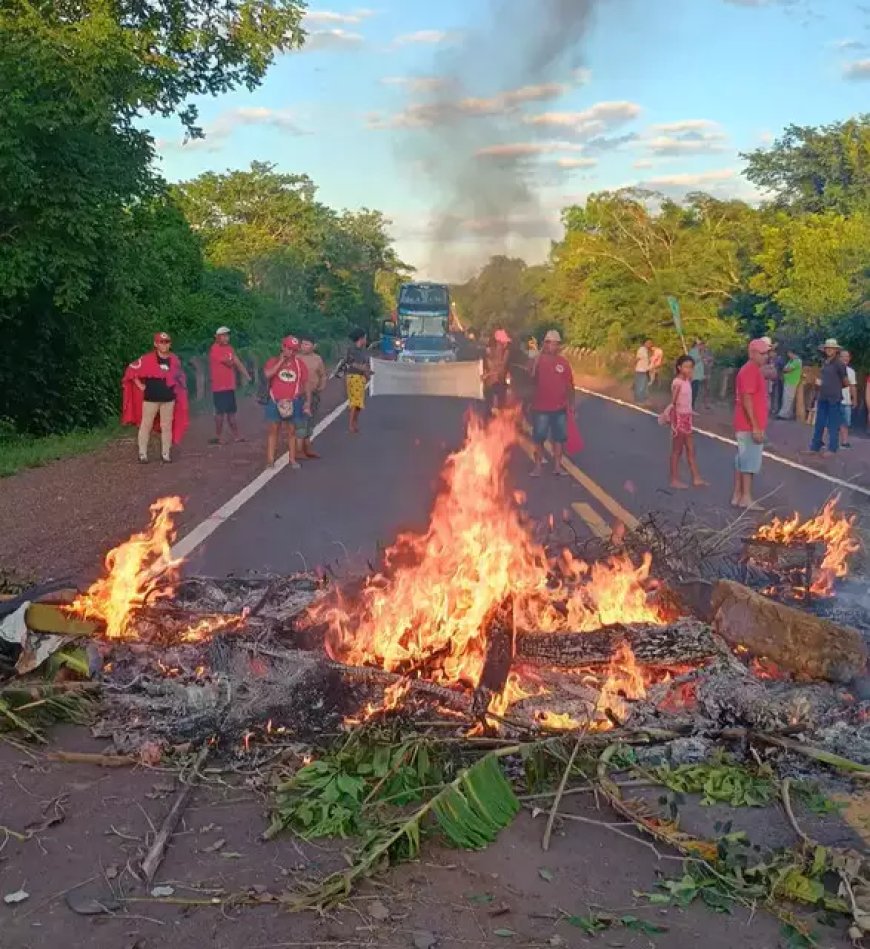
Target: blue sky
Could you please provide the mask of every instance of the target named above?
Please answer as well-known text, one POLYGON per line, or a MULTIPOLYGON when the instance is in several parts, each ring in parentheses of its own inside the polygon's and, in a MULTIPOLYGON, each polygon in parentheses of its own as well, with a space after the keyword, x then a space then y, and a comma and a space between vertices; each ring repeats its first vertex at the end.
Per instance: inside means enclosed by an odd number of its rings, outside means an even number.
POLYGON ((430 279, 463 277, 494 252, 510 252, 538 262, 559 232, 559 209, 594 191, 638 184, 678 196, 691 189, 758 200, 742 175, 738 153, 769 143, 788 124, 821 124, 870 110, 870 0, 438 0, 371 0, 379 5, 367 9, 346 0, 309 3, 307 49, 278 57, 261 88, 198 102, 206 140, 184 144, 177 120, 151 119, 148 124, 157 139, 161 170, 171 181, 246 166, 253 160, 271 161, 281 170, 310 174, 326 203, 338 208, 377 207, 389 214, 401 254, 430 279), (584 31, 577 30, 549 66, 522 68, 529 47, 546 27, 540 13, 548 6, 593 10, 584 31), (523 24, 504 22, 510 7, 525 14, 523 24))

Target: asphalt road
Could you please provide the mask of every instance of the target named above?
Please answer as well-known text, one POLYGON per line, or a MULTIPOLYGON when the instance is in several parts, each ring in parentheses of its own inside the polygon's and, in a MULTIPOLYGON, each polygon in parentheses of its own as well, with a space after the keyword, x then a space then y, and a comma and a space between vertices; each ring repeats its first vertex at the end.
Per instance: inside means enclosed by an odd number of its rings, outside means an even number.
MULTIPOLYGON (((187 570, 215 576, 252 571, 285 572, 327 564, 353 569, 376 556, 379 544, 389 544, 399 531, 424 529, 446 455, 462 444, 465 415, 473 405, 462 400, 430 397, 377 397, 369 400, 360 436, 349 435, 345 415, 339 416, 316 440, 323 459, 306 464, 301 471, 284 470, 237 511, 189 557, 187 570)), ((567 512, 581 537, 607 531, 614 522, 655 511, 676 519, 689 509, 712 526, 720 526, 735 515, 729 506, 734 447, 697 434, 696 439, 700 467, 711 487, 679 492, 668 487, 669 432, 650 417, 588 395, 578 398, 578 418, 586 444, 572 469, 573 478, 531 480, 529 459, 522 449, 516 452, 509 467, 512 485, 526 495, 525 508, 538 521, 552 515, 560 522, 567 512)), ((860 511, 868 506, 867 497, 769 459, 756 483, 766 511, 812 513, 833 493, 841 490, 844 505, 860 511)))

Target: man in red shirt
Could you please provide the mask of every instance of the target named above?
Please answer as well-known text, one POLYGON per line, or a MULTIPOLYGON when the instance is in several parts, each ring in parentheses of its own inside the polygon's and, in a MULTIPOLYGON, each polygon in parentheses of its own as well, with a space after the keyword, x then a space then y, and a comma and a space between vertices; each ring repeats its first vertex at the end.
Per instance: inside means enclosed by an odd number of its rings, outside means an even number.
POLYGON ((269 397, 265 407, 265 416, 269 424, 267 447, 267 462, 270 467, 275 464, 280 427, 285 428, 289 444, 289 465, 293 470, 301 467, 296 459, 297 440, 295 426, 311 413, 311 396, 308 367, 299 356, 300 342, 295 336, 288 336, 282 342, 282 355, 268 359, 263 371, 269 386, 269 397))
POLYGON ((209 357, 211 386, 214 406, 216 433, 210 443, 219 444, 222 439, 223 428, 225 419, 235 441, 241 441, 236 422, 237 407, 235 390, 237 382, 236 377, 237 369, 247 382, 251 381, 250 374, 229 343, 230 328, 223 326, 215 332, 215 341, 211 347, 209 357))
POLYGON ((772 344, 766 339, 755 339, 750 342, 748 348, 749 361, 738 371, 735 384, 735 405, 733 423, 737 445, 735 464, 734 488, 731 503, 733 507, 748 508, 753 505, 752 488, 754 477, 761 469, 769 406, 767 383, 763 368, 767 363, 772 344))
POLYGON ((554 464, 554 474, 561 476, 566 474, 562 467, 563 448, 567 440, 567 412, 574 412, 575 402, 575 393, 572 369, 567 359, 559 353, 562 338, 557 330, 550 330, 545 334, 542 353, 537 357, 531 370, 535 386, 532 404, 534 454, 535 464, 531 477, 540 477, 544 446, 549 437, 553 448, 554 464))

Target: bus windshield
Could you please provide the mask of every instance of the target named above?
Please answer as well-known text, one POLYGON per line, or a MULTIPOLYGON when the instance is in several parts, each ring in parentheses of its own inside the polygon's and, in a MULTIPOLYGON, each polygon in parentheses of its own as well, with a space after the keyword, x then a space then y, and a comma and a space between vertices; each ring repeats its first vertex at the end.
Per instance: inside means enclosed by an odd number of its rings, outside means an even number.
POLYGON ((401 288, 398 303, 401 310, 436 310, 446 312, 449 308, 449 296, 447 288, 443 286, 409 285, 401 288))

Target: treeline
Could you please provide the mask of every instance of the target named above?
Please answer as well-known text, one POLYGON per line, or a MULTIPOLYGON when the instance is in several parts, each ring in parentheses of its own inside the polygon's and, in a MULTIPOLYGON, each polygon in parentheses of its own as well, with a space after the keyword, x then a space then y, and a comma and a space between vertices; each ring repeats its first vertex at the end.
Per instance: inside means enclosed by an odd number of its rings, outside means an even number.
POLYGON ((222 322, 233 327, 237 346, 272 347, 281 335, 306 328, 324 338, 339 338, 351 324, 376 322, 404 269, 391 247, 384 218, 377 211, 336 212, 317 200, 316 186, 307 176, 282 174, 267 164, 170 186, 154 171, 154 141, 138 121, 143 114, 177 115, 189 136, 201 135, 191 97, 258 85, 276 53, 303 45, 300 0, 155 0, 147 5, 131 0, 0 0, 0 330, 0 434, 62 432, 101 424, 117 413, 123 364, 148 347, 154 330, 168 329, 181 353, 201 351, 222 322))
POLYGON ((585 204, 563 210, 564 237, 554 245, 547 265, 529 267, 517 259, 494 258, 476 278, 455 290, 462 318, 481 330, 504 323, 518 333, 557 324, 572 344, 616 351, 629 348, 648 335, 662 341, 670 354, 678 347, 666 301, 667 295, 678 297, 687 334, 705 336, 719 353, 738 352, 747 336, 774 334, 808 351, 833 334, 855 351, 862 364, 870 363, 870 114, 822 128, 789 127, 771 147, 746 154, 744 174, 767 198, 759 207, 695 192, 680 203, 654 192, 631 189, 590 195, 585 204))

